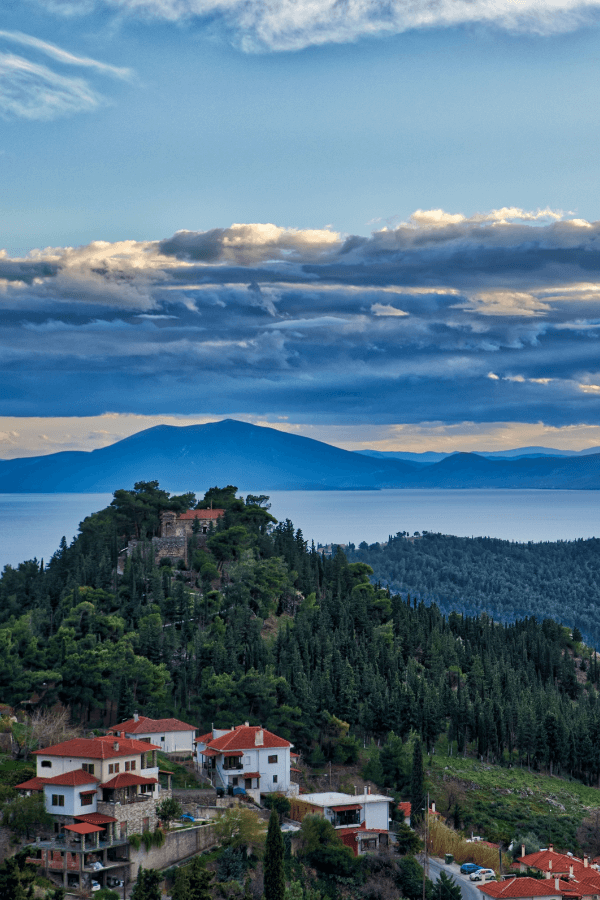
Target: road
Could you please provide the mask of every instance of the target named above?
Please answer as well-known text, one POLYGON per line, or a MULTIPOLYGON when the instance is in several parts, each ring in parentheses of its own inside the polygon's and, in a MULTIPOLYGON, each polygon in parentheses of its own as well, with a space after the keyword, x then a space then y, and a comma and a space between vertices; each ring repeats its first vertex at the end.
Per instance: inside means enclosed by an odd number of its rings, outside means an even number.
MULTIPOLYGON (((470 881, 468 876, 461 875, 458 864, 454 864, 446 865, 436 858, 429 857, 429 871, 428 876, 433 882, 437 881, 442 870, 448 875, 451 876, 461 889, 463 900, 487 900, 486 895, 477 889, 477 884, 470 881)), ((421 863, 423 863, 423 858, 420 859, 421 863)))

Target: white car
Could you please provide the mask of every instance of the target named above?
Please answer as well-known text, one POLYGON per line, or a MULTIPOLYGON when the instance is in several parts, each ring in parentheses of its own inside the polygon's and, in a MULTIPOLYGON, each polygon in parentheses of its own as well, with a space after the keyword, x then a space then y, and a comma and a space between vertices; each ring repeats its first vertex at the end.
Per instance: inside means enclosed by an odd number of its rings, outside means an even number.
POLYGON ((101 886, 97 881, 93 880, 92 879, 91 886, 91 891, 94 892, 101 890, 101 886))
POLYGON ((469 877, 471 881, 487 881, 496 879, 496 872, 492 869, 487 868, 482 868, 477 871, 472 873, 471 873, 469 877))

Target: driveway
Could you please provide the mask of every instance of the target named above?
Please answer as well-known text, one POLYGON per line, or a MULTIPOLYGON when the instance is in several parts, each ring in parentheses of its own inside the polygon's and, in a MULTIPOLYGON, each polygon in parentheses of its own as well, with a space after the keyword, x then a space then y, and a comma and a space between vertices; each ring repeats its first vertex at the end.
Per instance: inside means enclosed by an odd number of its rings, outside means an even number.
MULTIPOLYGON (((437 881, 442 870, 448 875, 452 877, 456 883, 460 886, 463 900, 487 900, 486 896, 477 887, 477 883, 471 882, 468 875, 467 876, 460 874, 459 865, 455 863, 447 865, 439 859, 433 857, 429 857, 429 871, 428 876, 433 882, 437 881)), ((423 863, 423 857, 421 857, 421 863, 423 863)))

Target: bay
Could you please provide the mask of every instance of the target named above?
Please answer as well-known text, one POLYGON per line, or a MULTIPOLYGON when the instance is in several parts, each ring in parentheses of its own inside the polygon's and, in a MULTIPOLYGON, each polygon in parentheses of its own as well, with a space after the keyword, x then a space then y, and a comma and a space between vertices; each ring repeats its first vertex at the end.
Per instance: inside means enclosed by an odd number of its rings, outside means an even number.
MULTIPOLYGON (((399 531, 420 532, 424 530, 462 536, 489 536, 521 542, 568 540, 600 536, 600 491, 482 490, 383 490, 378 491, 275 491, 270 493, 273 515, 279 519, 289 518, 302 531, 305 538, 322 544, 337 543, 383 542, 399 531)), ((48 560, 57 549, 63 534, 69 544, 77 532, 79 522, 87 515, 108 505, 113 495, 102 494, 0 494, 0 568, 34 558, 48 560)))

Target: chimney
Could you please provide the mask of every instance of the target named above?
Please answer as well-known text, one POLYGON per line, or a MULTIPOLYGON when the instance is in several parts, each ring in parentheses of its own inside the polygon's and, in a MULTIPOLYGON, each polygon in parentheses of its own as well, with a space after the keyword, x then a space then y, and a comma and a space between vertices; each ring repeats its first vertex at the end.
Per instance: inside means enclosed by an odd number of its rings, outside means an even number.
POLYGON ((247 721, 244 722, 245 727, 249 727, 249 722, 247 721))
POLYGON ((588 856, 584 856, 584 867, 587 868, 588 868, 589 862, 589 858, 588 856))
POLYGON ((255 746, 259 747, 264 745, 264 732, 262 728, 259 728, 255 734, 255 746))
POLYGON ((433 800, 431 803, 431 812, 434 813, 435 813, 436 810, 435 803, 433 800))
POLYGON ((115 751, 119 751, 119 744, 116 740, 113 744, 113 750, 115 751))
POLYGON ((553 851, 553 845, 554 844, 550 843, 548 848, 550 853, 554 852, 553 851))
POLYGON ((550 872, 552 869, 552 859, 549 859, 548 864, 548 868, 550 872))
POLYGON ((570 865, 569 868, 569 875, 570 879, 572 879, 574 875, 574 869, 573 865, 570 865))
POLYGON ((556 891, 559 891, 559 879, 557 876, 554 881, 555 881, 555 887, 556 891))
POLYGON ((521 844, 521 857, 523 857, 526 855, 525 852, 525 844, 521 844))
POLYGON ((133 718, 136 723, 139 721, 139 714, 136 712, 134 712, 133 718))

